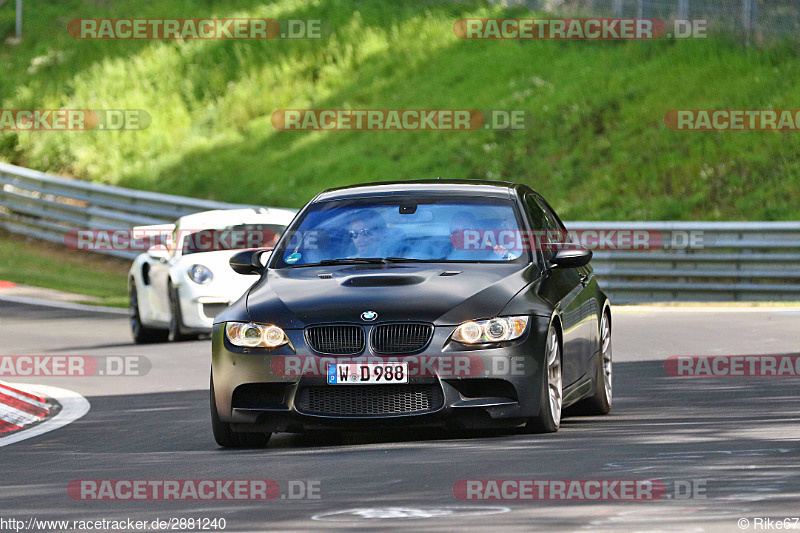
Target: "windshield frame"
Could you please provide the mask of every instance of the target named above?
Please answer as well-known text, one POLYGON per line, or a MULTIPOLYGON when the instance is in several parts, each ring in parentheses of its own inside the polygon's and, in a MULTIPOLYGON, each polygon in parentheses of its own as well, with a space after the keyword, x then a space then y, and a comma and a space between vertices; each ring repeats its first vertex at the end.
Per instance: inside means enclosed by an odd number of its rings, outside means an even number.
MULTIPOLYGON (((426 194, 421 192, 399 194, 395 193, 385 194, 350 196, 311 201, 300 211, 278 241, 267 264, 267 269, 293 269, 311 267, 325 267, 338 266, 318 262, 298 264, 288 264, 283 261, 284 252, 288 249, 287 243, 304 221, 310 211, 321 204, 344 204, 358 202, 370 203, 374 205, 383 204, 404 204, 421 205, 464 200, 470 202, 480 202, 495 201, 499 204, 505 204, 511 208, 519 231, 524 231, 529 224, 513 194, 503 195, 480 196, 473 193, 460 192, 426 194)), ((391 257, 382 262, 383 268, 390 265, 437 264, 453 265, 462 264, 499 265, 528 265, 539 261, 533 256, 529 247, 524 247, 519 256, 511 260, 472 260, 422 259, 408 258, 404 261, 391 257)), ((352 264, 363 266, 363 262, 356 258, 340 258, 344 260, 352 259, 352 264)))

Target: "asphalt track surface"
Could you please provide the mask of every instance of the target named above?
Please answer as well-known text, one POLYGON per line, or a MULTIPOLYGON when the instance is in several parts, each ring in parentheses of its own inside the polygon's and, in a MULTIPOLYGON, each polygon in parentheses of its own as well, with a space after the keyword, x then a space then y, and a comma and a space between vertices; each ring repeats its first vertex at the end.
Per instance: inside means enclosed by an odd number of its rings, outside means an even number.
POLYGON ((225 518, 227 531, 323 530, 334 529, 437 531, 465 530, 484 531, 755 531, 755 519, 800 516, 800 377, 679 378, 666 375, 663 359, 672 355, 797 354, 800 350, 800 312, 791 309, 706 311, 694 310, 622 310, 613 317, 615 407, 609 417, 567 417, 556 435, 528 435, 517 432, 470 433, 412 432, 307 436, 279 435, 263 450, 226 450, 216 447, 211 434, 208 409, 209 341, 143 346, 132 345, 125 317, 0 302, 0 355, 41 355, 146 356, 153 368, 141 377, 5 378, 9 382, 44 384, 74 390, 91 402, 89 414, 65 427, 0 449, 0 519, 146 520, 188 517, 225 518), (254 501, 75 501, 66 493, 69 481, 84 479, 255 479, 275 479, 285 496, 289 481, 318 482, 319 499, 254 501), (664 481, 669 496, 657 501, 459 501, 452 490, 459 479, 504 479, 647 479, 664 481), (696 498, 674 498, 675 482, 700 488, 696 498), (443 515, 419 518, 385 518, 385 508, 405 508, 399 514, 443 515), (345 523, 319 519, 321 515, 356 509, 361 512, 326 517, 353 520, 345 523), (500 514, 461 515, 467 511, 493 511, 500 514), (749 530, 737 527, 740 518, 750 519, 749 530))

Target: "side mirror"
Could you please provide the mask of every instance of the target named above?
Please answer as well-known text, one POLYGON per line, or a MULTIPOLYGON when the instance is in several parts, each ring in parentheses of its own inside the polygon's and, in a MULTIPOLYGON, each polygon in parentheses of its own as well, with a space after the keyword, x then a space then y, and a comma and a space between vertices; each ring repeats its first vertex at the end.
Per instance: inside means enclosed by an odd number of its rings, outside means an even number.
POLYGON ((169 258, 169 253, 167 249, 164 245, 157 245, 150 247, 147 251, 148 256, 153 259, 164 262, 169 258))
POLYGON ((230 258, 229 263, 232 269, 239 274, 246 275, 262 275, 266 268, 262 261, 262 256, 271 252, 271 249, 252 249, 242 251, 237 253, 230 258))
POLYGON ((580 247, 574 247, 572 248, 559 249, 549 261, 552 266, 558 268, 576 268, 584 266, 588 264, 594 254, 590 250, 580 247))

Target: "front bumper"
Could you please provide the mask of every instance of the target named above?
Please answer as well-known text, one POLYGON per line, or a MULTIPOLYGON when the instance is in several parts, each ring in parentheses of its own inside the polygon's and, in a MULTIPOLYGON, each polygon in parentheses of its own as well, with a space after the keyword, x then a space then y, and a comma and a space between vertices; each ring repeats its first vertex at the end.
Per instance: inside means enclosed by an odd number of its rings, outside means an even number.
POLYGON ((175 285, 179 302, 183 327, 187 330, 198 333, 210 333, 216 316, 244 294, 249 288, 253 280, 241 275, 234 274, 239 277, 232 282, 229 278, 220 276, 208 284, 203 285, 192 282, 185 275, 181 283, 175 285))
POLYGON ((221 312, 229 306, 231 302, 230 298, 217 296, 206 296, 186 297, 180 296, 181 314, 182 321, 185 328, 198 333, 209 333, 212 329, 214 318, 221 312))
POLYGON ((212 334, 212 376, 217 408, 221 421, 231 423, 235 431, 300 432, 308 429, 413 426, 436 426, 470 428, 517 426, 539 413, 546 337, 547 318, 533 316, 525 336, 489 349, 467 346, 448 340, 454 327, 436 327, 431 341, 426 349, 414 355, 377 356, 367 347, 362 356, 324 356, 313 353, 306 345, 302 329, 285 331, 291 342, 274 350, 247 349, 233 346, 224 337, 223 324, 214 324, 212 334), (409 385, 327 385, 326 364, 339 361, 364 362, 409 361, 409 385), (356 412, 338 412, 335 405, 344 405, 335 398, 354 397, 371 405, 416 406, 391 412, 372 409, 356 412), (324 397, 328 389, 333 402, 309 402, 310 392, 324 397), (381 397, 370 404, 372 397, 381 397))

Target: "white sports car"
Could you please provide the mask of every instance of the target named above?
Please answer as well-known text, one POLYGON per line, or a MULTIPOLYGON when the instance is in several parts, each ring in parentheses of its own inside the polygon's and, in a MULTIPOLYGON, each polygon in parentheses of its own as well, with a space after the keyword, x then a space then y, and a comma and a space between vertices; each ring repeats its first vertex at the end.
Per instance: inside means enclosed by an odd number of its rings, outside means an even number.
POLYGON ((289 209, 254 209, 217 210, 198 213, 182 217, 173 224, 133 228, 134 238, 157 235, 165 240, 165 244, 153 246, 135 259, 129 273, 130 321, 134 342, 141 343, 186 340, 211 331, 214 317, 242 295, 255 280, 235 273, 229 266, 229 258, 241 249, 256 248, 271 248, 294 217, 297 211, 289 209))

